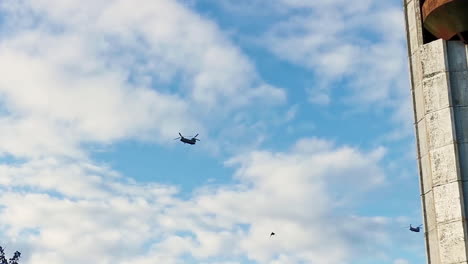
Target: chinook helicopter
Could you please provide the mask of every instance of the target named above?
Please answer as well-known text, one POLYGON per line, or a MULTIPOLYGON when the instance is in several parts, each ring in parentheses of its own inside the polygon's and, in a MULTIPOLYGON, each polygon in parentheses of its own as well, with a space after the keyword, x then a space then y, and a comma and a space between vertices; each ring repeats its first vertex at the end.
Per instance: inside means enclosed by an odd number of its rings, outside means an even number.
MULTIPOLYGON (((409 229, 410 231, 415 232, 420 232, 421 230, 422 224, 417 227, 413 227, 410 223, 409 229)), ((408 228, 407 226, 406 228, 408 228)))
POLYGON ((198 135, 197 133, 194 137, 190 138, 192 139, 188 138, 184 138, 186 137, 182 136, 180 132, 179 133, 180 137, 173 139, 176 140, 181 139, 179 140, 185 144, 195 145, 196 143, 196 141, 200 141, 200 139, 196 138, 198 135))

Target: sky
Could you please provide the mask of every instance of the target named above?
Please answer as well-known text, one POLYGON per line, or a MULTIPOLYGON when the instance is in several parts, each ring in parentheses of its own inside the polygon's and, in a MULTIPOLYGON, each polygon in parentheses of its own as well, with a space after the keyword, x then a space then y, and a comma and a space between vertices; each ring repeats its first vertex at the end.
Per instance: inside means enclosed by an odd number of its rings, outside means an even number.
POLYGON ((369 264, 413 264, 425 262, 423 234, 410 232, 403 227, 422 223, 403 12, 401 1, 331 0, 1 0, 0 9, 0 242, 9 257, 16 249, 22 253, 21 264, 79 264, 92 262, 98 264, 193 264, 369 264), (188 137, 199 134, 200 141, 193 146, 174 140, 179 132, 188 137))

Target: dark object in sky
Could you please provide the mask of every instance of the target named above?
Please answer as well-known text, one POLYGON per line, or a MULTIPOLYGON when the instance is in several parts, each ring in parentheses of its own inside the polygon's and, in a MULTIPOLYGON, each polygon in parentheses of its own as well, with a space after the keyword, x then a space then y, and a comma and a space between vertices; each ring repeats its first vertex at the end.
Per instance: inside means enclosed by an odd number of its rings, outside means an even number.
POLYGON ((410 231, 415 232, 420 232, 421 231, 422 223, 420 226, 416 227, 412 227, 411 223, 409 227, 409 229, 410 231))
POLYGON ((193 137, 191 139, 183 137, 181 134, 181 133, 178 134, 181 136, 173 140, 181 139, 180 140, 181 142, 186 143, 191 145, 195 145, 197 140, 198 142, 199 140, 200 139, 195 138, 199 135, 197 134, 193 137))
POLYGON ((21 255, 21 253, 17 251, 15 252, 13 257, 9 259, 9 261, 6 260, 3 248, 0 245, 0 264, 18 264, 18 261, 21 255))
POLYGON ((441 38, 445 40, 451 40, 454 36, 468 44, 468 1, 464 0, 423 0, 422 10, 423 22, 425 28, 431 33, 438 38, 441 38))
POLYGON ((276 234, 273 232, 270 234, 270 237, 276 234))

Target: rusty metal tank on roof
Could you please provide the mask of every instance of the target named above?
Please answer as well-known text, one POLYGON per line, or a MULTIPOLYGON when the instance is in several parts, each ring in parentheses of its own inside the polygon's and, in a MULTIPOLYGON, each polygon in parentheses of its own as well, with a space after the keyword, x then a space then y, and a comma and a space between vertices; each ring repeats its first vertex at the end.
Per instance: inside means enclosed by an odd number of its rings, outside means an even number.
POLYGON ((425 0, 422 7, 422 11, 424 27, 432 34, 438 38, 449 40, 457 36, 466 43, 468 40, 468 0, 425 0))

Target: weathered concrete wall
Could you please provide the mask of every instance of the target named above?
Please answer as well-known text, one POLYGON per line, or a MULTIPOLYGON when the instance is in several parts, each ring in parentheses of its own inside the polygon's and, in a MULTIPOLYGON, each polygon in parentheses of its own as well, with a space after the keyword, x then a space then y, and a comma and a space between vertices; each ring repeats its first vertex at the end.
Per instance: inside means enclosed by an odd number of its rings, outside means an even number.
POLYGON ((421 12, 419 0, 405 0, 406 22, 408 37, 408 50, 411 73, 412 94, 417 142, 417 148, 424 220, 425 239, 428 260, 429 264, 457 264, 468 263, 468 251, 466 218, 468 207, 464 205, 468 198, 468 46, 460 42, 439 40, 423 45, 421 12))

